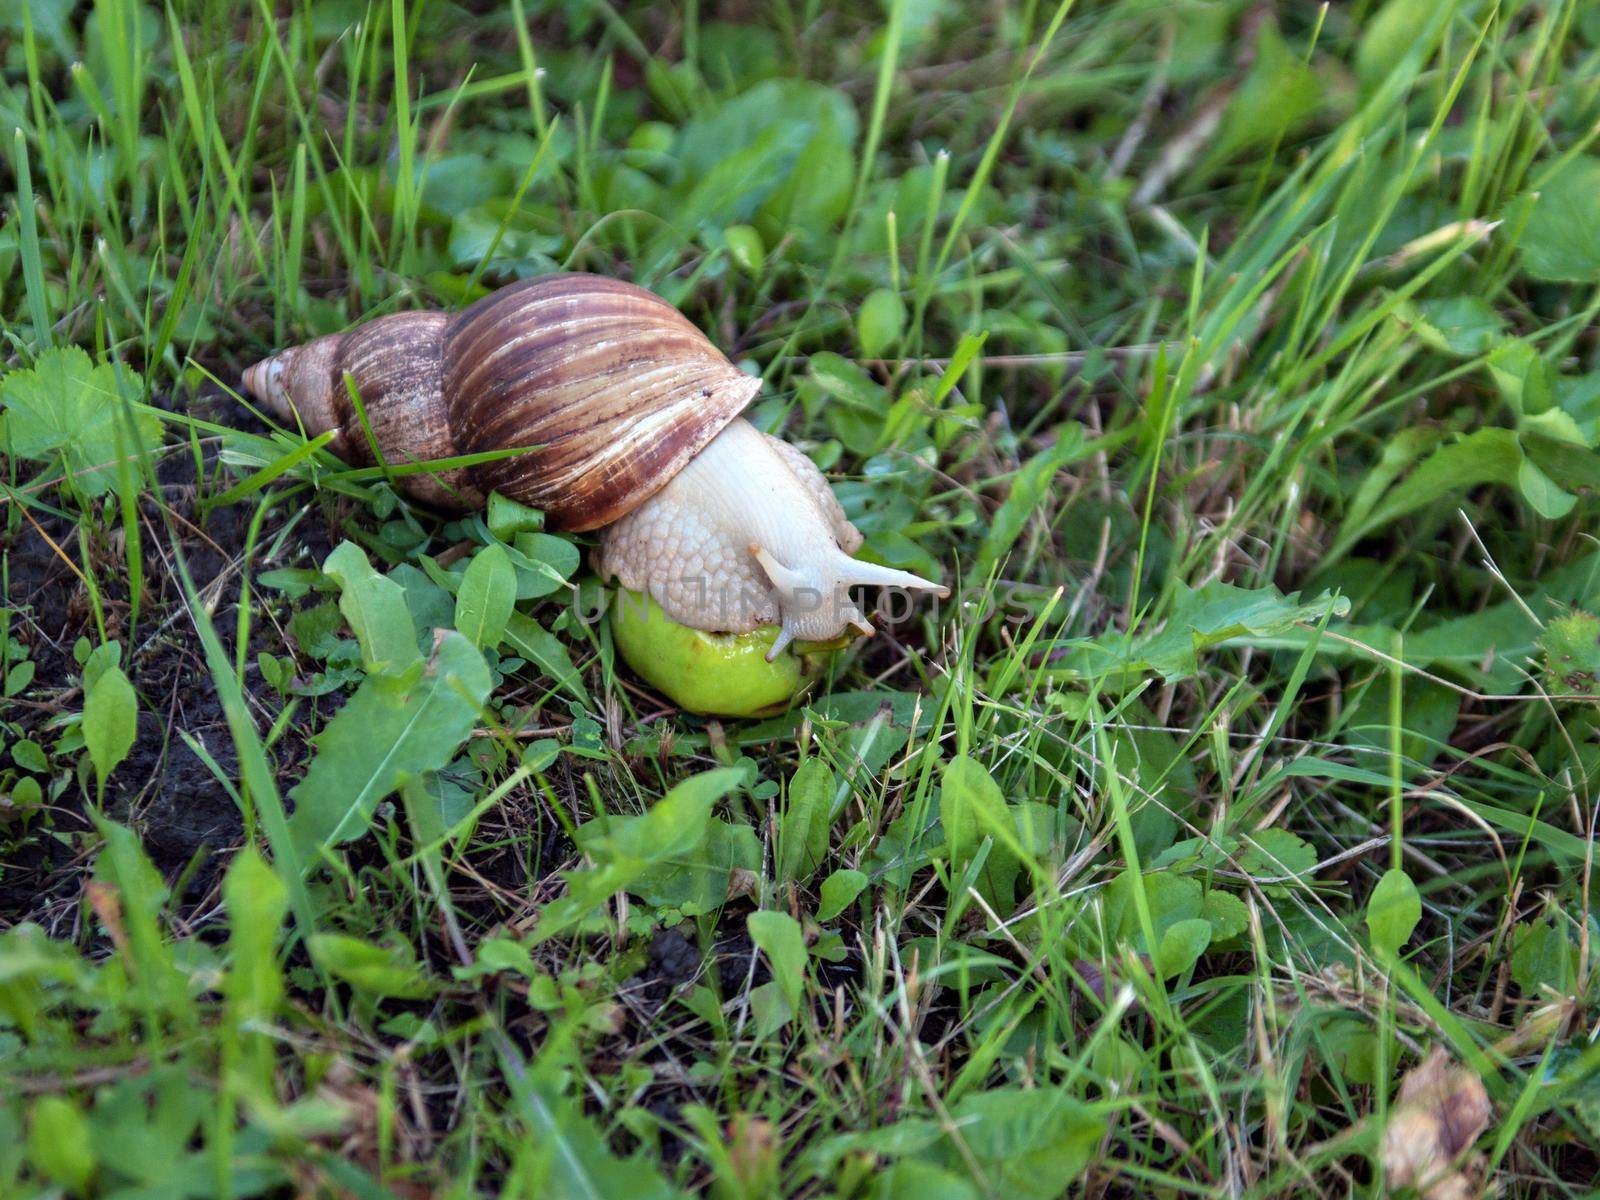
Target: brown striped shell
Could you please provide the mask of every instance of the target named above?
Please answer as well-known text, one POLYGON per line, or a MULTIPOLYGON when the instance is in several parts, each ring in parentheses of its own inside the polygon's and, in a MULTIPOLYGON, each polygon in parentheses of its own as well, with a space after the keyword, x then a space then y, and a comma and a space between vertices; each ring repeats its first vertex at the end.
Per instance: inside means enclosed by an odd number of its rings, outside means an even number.
POLYGON ((287 421, 299 420, 308 434, 340 430, 330 449, 352 463, 372 464, 370 441, 376 441, 389 465, 528 446, 525 453, 455 471, 404 475, 399 482, 416 498, 445 509, 479 507, 492 489, 543 510, 552 529, 588 530, 616 521, 659 491, 751 401, 760 381, 739 371, 675 307, 641 287, 598 276, 574 273, 540 277, 501 288, 456 314, 400 313, 280 353, 245 372, 246 388, 287 421), (344 384, 346 373, 354 383, 374 436, 369 440, 344 384))

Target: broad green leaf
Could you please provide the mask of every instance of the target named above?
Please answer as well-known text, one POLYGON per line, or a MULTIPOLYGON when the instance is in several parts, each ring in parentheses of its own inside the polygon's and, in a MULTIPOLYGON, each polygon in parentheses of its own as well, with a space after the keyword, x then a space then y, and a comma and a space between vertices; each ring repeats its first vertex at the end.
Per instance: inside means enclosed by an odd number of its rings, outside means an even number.
POLYGON ((1528 417, 1540 414, 1551 408, 1553 401, 1552 379, 1555 373, 1539 348, 1525 338, 1506 339, 1489 357, 1486 365, 1497 389, 1515 415, 1520 429, 1528 417))
POLYGON ((1517 477, 1518 486, 1524 498, 1539 516, 1552 520, 1565 516, 1577 504, 1577 496, 1563 490, 1541 469, 1526 457, 1519 466, 1517 477))
POLYGON ((892 403, 889 392, 857 364, 831 351, 821 351, 811 355, 801 395, 809 406, 819 406, 829 427, 842 443, 855 453, 864 456, 877 452, 887 436, 892 403))
POLYGON ((603 835, 589 851, 599 860, 632 860, 642 864, 666 861, 697 846, 703 838, 713 805, 746 780, 746 770, 738 768, 716 768, 682 781, 640 817, 610 817, 603 835))
POLYGON ((1212 943, 1221 942, 1243 934, 1249 926, 1248 908, 1242 900, 1231 893, 1213 889, 1206 892, 1203 901, 1203 915, 1212 927, 1212 943))
POLYGON ((30 739, 25 739, 15 743, 11 748, 12 758, 19 767, 37 774, 46 774, 50 768, 48 758, 40 744, 30 739))
MULTIPOLYGON (((503 195, 486 203, 466 209, 452 216, 446 252, 451 262, 458 267, 475 269, 482 264, 488 270, 526 275, 543 274, 560 268, 551 255, 560 251, 563 239, 533 225, 527 208, 513 208, 511 195, 503 195)), ((457 275, 452 284, 441 285, 441 291, 446 295, 458 290, 460 303, 476 298, 461 289, 468 276, 457 275)), ((542 167, 531 176, 523 175, 531 183, 543 173, 542 167)))
MULTIPOLYGON (((1409 780, 1427 772, 1436 758, 1446 749, 1450 735, 1457 725, 1461 704, 1460 692, 1422 679, 1407 681, 1400 721, 1402 735, 1400 741, 1402 780, 1409 780)), ((1356 761, 1383 764, 1387 759, 1393 733, 1387 688, 1368 687, 1347 711, 1345 740, 1348 745, 1371 748, 1374 756, 1358 756, 1356 761)))
POLYGON ((977 358, 987 338, 987 333, 967 333, 962 336, 934 388, 930 401, 931 406, 939 407, 959 382, 967 370, 977 358))
POLYGON ((872 1182, 871 1200, 980 1200, 981 1195, 974 1183, 955 1172, 912 1158, 896 1161, 877 1173, 872 1182))
POLYGON ((741 270, 758 279, 764 270, 766 250, 759 232, 748 224, 735 224, 723 230, 724 241, 731 259, 741 270))
POLYGON ((703 175, 731 152, 757 141, 762 133, 775 124, 783 128, 786 152, 794 156, 818 133, 828 129, 850 144, 856 139, 858 122, 853 102, 844 93, 815 82, 791 79, 770 79, 757 83, 741 94, 709 108, 683 125, 679 137, 678 154, 687 173, 703 175))
POLYGON ((8 698, 19 695, 25 691, 33 680, 36 670, 36 664, 30 660, 23 660, 22 662, 11 665, 5 673, 3 695, 8 698))
POLYGON ((1439 431, 1432 427, 1412 426, 1398 431, 1384 442, 1378 460, 1365 474, 1349 499, 1345 514, 1346 530, 1359 530, 1365 527, 1367 516, 1400 475, 1437 446, 1440 440, 1439 431))
POLYGON ((816 918, 819 922, 831 921, 859 896, 868 883, 868 877, 859 870, 844 868, 833 872, 822 882, 816 918))
POLYGON ((677 150, 685 181, 693 181, 681 195, 673 217, 682 229, 696 227, 711 219, 721 224, 751 222, 759 212, 764 239, 771 245, 793 232, 803 236, 821 233, 841 216, 853 182, 853 146, 859 129, 854 104, 844 93, 809 80, 765 79, 736 97, 708 107, 683 125, 677 150))
POLYGON ((1600 446, 1600 369, 1582 375, 1574 376, 1557 375, 1553 382, 1555 399, 1561 410, 1571 416, 1577 426, 1582 444, 1591 447, 1600 446))
POLYGON ((422 203, 445 215, 452 216, 496 198, 512 193, 516 187, 517 171, 499 156, 487 156, 478 153, 464 152, 445 155, 434 159, 418 172, 422 203))
POLYGON ((1202 916, 1178 921, 1168 927, 1161 935, 1156 961, 1160 975, 1166 979, 1174 978, 1192 967, 1209 945, 1213 936, 1212 923, 1202 916))
POLYGON ((834 399, 869 414, 880 415, 886 410, 889 400, 887 391, 860 366, 838 354, 830 351, 823 351, 810 356, 806 374, 834 399))
POLYGON ((11 815, 26 818, 37 812, 43 802, 43 790, 38 780, 32 776, 22 776, 12 784, 9 799, 11 815))
POLYGON ((471 732, 490 688, 490 674, 481 654, 460 633, 441 632, 432 658, 399 671, 370 674, 329 723, 312 739, 317 751, 303 780, 292 791, 296 807, 289 826, 308 865, 321 848, 336 846, 364 833, 378 802, 396 789, 403 778, 444 767, 471 732))
POLYGON ((524 600, 546 596, 569 586, 567 581, 576 571, 580 562, 580 554, 577 546, 567 538, 545 533, 525 532, 516 535, 508 556, 516 570, 518 600, 524 600))
POLYGON ((857 339, 863 355, 868 358, 881 358, 893 347, 902 334, 906 315, 905 305, 897 292, 886 288, 880 288, 871 292, 863 301, 857 315, 856 328, 857 339))
POLYGON ((1520 439, 1525 453, 1554 484, 1565 490, 1592 493, 1600 491, 1600 456, 1573 437, 1584 437, 1566 414, 1553 409, 1542 415, 1527 420, 1520 439), (1560 436, 1550 436, 1529 426, 1548 427, 1567 426, 1560 430, 1560 436))
POLYGON ((224 878, 222 892, 229 916, 228 966, 224 986, 231 1037, 237 1039, 246 1065, 241 1068, 252 1076, 255 1086, 270 1095, 274 1070, 275 1042, 262 1028, 275 1018, 284 989, 277 959, 276 941, 288 911, 287 888, 277 874, 248 843, 236 854, 224 878))
POLYGON ((277 657, 261 650, 257 655, 256 661, 257 668, 265 682, 281 696, 287 696, 294 681, 293 661, 288 657, 277 657))
POLYGON ((1385 82, 1400 65, 1407 55, 1419 49, 1426 50, 1433 40, 1422 36, 1426 29, 1431 33, 1437 24, 1430 28, 1430 17, 1450 11, 1448 7, 1439 5, 1436 0, 1390 0, 1370 14, 1361 30, 1356 57, 1357 74, 1364 87, 1372 89, 1385 82))
POLYGON ((469 966, 452 967, 452 976, 460 981, 486 977, 505 971, 512 971, 530 980, 543 977, 543 971, 534 963, 530 949, 522 943, 506 937, 491 937, 478 942, 473 948, 473 963, 469 966))
POLYGON ((108 668, 121 665, 122 649, 121 642, 109 641, 94 648, 82 662, 81 682, 86 693, 94 687, 101 674, 108 668))
POLYGON ((420 659, 416 635, 401 585, 373 570, 364 551, 354 543, 345 541, 326 558, 323 571, 341 585, 339 608, 361 645, 363 660, 369 671, 387 668, 406 668, 420 659))
POLYGON ((855 173, 854 158, 849 142, 840 137, 835 129, 825 128, 809 141, 776 188, 761 205, 759 224, 773 240, 792 233, 808 239, 827 233, 841 220, 847 207, 855 173))
POLYGON ((161 929, 160 914, 169 893, 165 882, 145 852, 139 838, 126 826, 102 819, 95 823, 106 846, 95 862, 95 882, 115 892, 128 957, 127 972, 142 1002, 157 1010, 185 1012, 183 981, 177 970, 170 947, 161 929))
POLYGON ((321 570, 313 568, 277 568, 263 572, 254 579, 257 584, 281 592, 290 601, 297 601, 314 591, 324 589, 328 580, 321 570))
POLYGON ((1146 649, 1147 658, 1168 678, 1193 668, 1192 652, 1238 638, 1269 637, 1302 624, 1318 624, 1326 615, 1343 616, 1349 609, 1348 601, 1325 594, 1301 603, 1297 593, 1284 596, 1274 588, 1243 589, 1224 583, 1213 583, 1184 595, 1177 604, 1169 626, 1181 626, 1177 636, 1162 637, 1146 649))
POLYGON ((1080 1176, 1106 1129, 1106 1111, 1077 1098, 1067 1087, 1004 1087, 965 1096, 949 1114, 965 1145, 958 1149, 949 1139, 943 1143, 943 1166, 952 1171, 967 1171, 967 1155, 982 1169, 992 1194, 1011 1200, 1054 1200, 1070 1191, 1070 1184, 1080 1176))
POLYGON ((464 573, 456 598, 455 626, 476 648, 493 648, 499 644, 515 603, 517 591, 516 574, 505 548, 498 543, 492 543, 477 551, 464 573))
POLYGON ((137 726, 137 697, 127 677, 118 666, 109 666, 99 672, 87 689, 82 719, 83 737, 101 783, 128 755, 136 738, 137 726))
MULTIPOLYGON (((754 830, 747 825, 730 823, 712 816, 707 823, 705 834, 698 844, 670 859, 652 863, 628 883, 627 890, 648 904, 678 909, 684 916, 697 916, 716 911, 728 900, 732 871, 758 872, 761 864, 761 846, 754 830)), ((594 831, 599 822, 591 822, 579 828, 577 842, 580 847, 585 847, 585 831, 594 831)))
MULTIPOLYGON (((1573 606, 1592 605, 1600 556, 1584 554, 1566 566, 1545 574, 1537 588, 1522 591, 1519 597, 1492 604, 1464 616, 1450 617, 1406 637, 1402 646, 1407 663, 1447 671, 1486 691, 1512 692, 1526 684, 1525 658, 1536 650, 1543 628, 1532 614, 1541 613, 1553 617, 1573 606)), ((1393 631, 1386 627, 1355 626, 1345 629, 1347 636, 1387 654, 1393 647, 1393 631)), ((1366 661, 1370 657, 1363 651, 1352 651, 1366 661)), ((1326 653, 1339 654, 1337 647, 1327 647, 1326 653)))
POLYGON ((1237 861, 1240 868, 1255 877, 1263 879, 1274 879, 1286 876, 1307 877, 1316 865, 1317 856, 1315 848, 1298 836, 1286 830, 1270 828, 1245 835, 1237 861))
POLYGON ((518 533, 541 531, 544 525, 544 516, 541 511, 504 496, 498 492, 491 492, 487 503, 486 520, 490 532, 501 542, 511 542, 518 533))
POLYGON ((610 816, 597 819, 583 835, 584 852, 595 864, 592 868, 566 873, 568 893, 545 906, 534 932, 534 941, 543 941, 571 927, 618 892, 626 890, 655 866, 693 864, 692 854, 705 842, 714 804, 746 780, 746 770, 738 768, 718 768, 682 781, 646 812, 638 817, 610 816))
POLYGON ((843 715, 844 708, 836 706, 832 711, 850 723, 844 728, 835 730, 835 743, 845 769, 862 769, 875 775, 908 744, 910 716, 901 717, 891 706, 882 692, 871 695, 876 706, 870 714, 859 720, 843 715))
POLYGON ((234 1024, 267 1019, 274 1013, 284 989, 276 960, 275 942, 287 914, 287 890, 282 880, 252 846, 247 845, 235 854, 224 878, 222 891, 229 918, 229 965, 225 988, 234 1024))
POLYGON ((116 484, 122 454, 137 455, 155 444, 161 435, 159 421, 150 414, 134 413, 131 426, 138 444, 124 446, 129 426, 122 413, 125 401, 138 395, 139 377, 124 371, 124 387, 119 387, 117 369, 109 365, 94 366, 83 349, 69 347, 44 350, 31 369, 11 371, 0 382, 0 400, 4 405, 4 424, 0 427, 11 454, 46 462, 61 454, 76 489, 86 496, 98 496, 116 484))
POLYGON ((831 810, 837 783, 832 769, 820 757, 812 756, 800 765, 790 782, 778 829, 779 877, 787 881, 805 882, 818 868, 827 854, 831 824, 831 810))
POLYGON ((1373 946, 1390 954, 1397 954, 1411 936, 1420 921, 1422 912, 1420 896, 1414 884, 1402 869, 1390 868, 1380 879, 1369 898, 1366 911, 1366 921, 1373 946))
MULTIPOLYGON (((1450 618, 1404 638, 1403 649, 1408 664, 1445 670, 1489 691, 1515 691, 1526 680, 1522 664, 1524 657, 1533 650, 1541 629, 1522 606, 1535 603, 1537 598, 1530 596, 1519 600, 1509 600, 1460 617, 1450 618)), ((1384 626, 1357 627, 1345 631, 1357 642, 1388 654, 1393 648, 1393 629, 1384 626)))
POLYGON ((451 593, 442 588, 422 570, 410 563, 400 563, 388 572, 388 578, 401 586, 408 611, 417 634, 419 654, 431 649, 435 629, 449 629, 455 626, 455 600, 451 593))
POLYGON ((43 1176, 75 1194, 87 1195, 97 1166, 92 1148, 89 1123, 74 1102, 65 1095, 45 1095, 35 1101, 29 1115, 27 1143, 30 1160, 43 1176))
POLYGON ((593 709, 594 703, 584 685, 582 676, 574 664, 563 642, 525 614, 514 611, 507 622, 502 641, 520 656, 540 669, 549 680, 551 686, 566 691, 578 699, 586 708, 593 709))
POLYGON ((1341 616, 1349 610, 1348 600, 1326 593, 1303 604, 1296 593, 1285 597, 1271 586, 1249 590, 1216 581, 1192 592, 1181 587, 1166 627, 1134 644, 1130 662, 1125 635, 1118 634, 1076 644, 1060 659, 1061 667, 1081 677, 1097 678, 1118 670, 1155 670, 1170 682, 1186 678, 1198 670, 1198 652, 1226 642, 1274 638, 1303 624, 1316 625, 1328 615, 1341 616))
POLYGON ((753 988, 749 996, 749 1007, 752 1018, 751 1035, 757 1042, 764 1042, 775 1035, 795 1017, 795 1010, 778 983, 770 981, 753 988))
POLYGON ((800 1004, 805 973, 806 953, 803 933, 800 924, 788 914, 769 910, 761 910, 750 914, 747 920, 747 929, 754 945, 766 956, 775 983, 792 1013, 797 1012, 800 1004))
POLYGON ((1153 953, 1147 945, 1139 914, 1134 887, 1142 887, 1151 918, 1157 953, 1165 932, 1175 925, 1203 916, 1202 886, 1198 878, 1168 870, 1149 871, 1140 876, 1130 869, 1124 869, 1103 892, 1104 928, 1115 944, 1132 946, 1141 953, 1153 953))
POLYGON ((1380 1040, 1366 1020, 1337 1015, 1328 1021, 1318 1040, 1328 1061, 1342 1071, 1351 1082, 1369 1085, 1380 1082, 1380 1069, 1391 1070, 1401 1051, 1397 1040, 1390 1038, 1386 1055, 1380 1055, 1380 1040))
POLYGON ((763 129, 751 143, 729 151, 705 175, 686 180, 687 187, 680 189, 671 214, 674 228, 660 232, 647 249, 644 257, 651 262, 671 253, 686 238, 706 228, 754 217, 763 199, 773 192, 791 131, 776 123, 763 129))
POLYGON ((513 1177, 535 1181, 536 1187, 523 1193, 548 1200, 685 1200, 684 1196, 660 1175, 644 1149, 625 1159, 617 1157, 578 1103, 558 1090, 550 1072, 533 1069, 516 1058, 516 1051, 508 1039, 494 1038, 512 1099, 503 1109, 505 1115, 520 1125, 513 1146, 513 1177))
POLYGON ((1537 641, 1543 656, 1546 690, 1557 695, 1594 695, 1600 692, 1600 618, 1585 612, 1573 611, 1550 620, 1537 641))
POLYGON ((1531 923, 1518 925, 1513 936, 1513 950, 1510 963, 1512 977, 1525 998, 1538 1000, 1551 996, 1568 996, 1575 955, 1571 941, 1565 929, 1547 917, 1531 923))
POLYGON ((1329 557, 1339 557, 1363 536, 1444 497, 1484 483, 1515 484, 1523 456, 1514 431, 1500 428, 1479 428, 1458 440, 1440 447, 1382 499, 1359 527, 1344 530, 1329 557))
POLYGON ((414 842, 419 845, 426 845, 440 841, 452 833, 460 833, 455 827, 467 818, 474 806, 475 793, 449 776, 458 771, 470 772, 472 768, 464 759, 459 759, 443 772, 431 772, 408 780, 402 788, 402 797, 414 842))
POLYGON ((1505 319, 1487 301, 1476 295, 1461 295, 1447 298, 1415 300, 1401 305, 1397 313, 1412 326, 1417 337, 1439 351, 1457 358, 1468 358, 1487 353, 1499 342, 1506 329, 1505 319))
POLYGON ((812 1140, 799 1159, 800 1168, 824 1177, 836 1170, 847 1155, 865 1153, 880 1160, 912 1160, 914 1156, 923 1156, 936 1148, 942 1136, 940 1126, 933 1120, 917 1117, 908 1117, 889 1123, 873 1122, 854 1132, 826 1135, 812 1140))
POLYGON ((1269 145, 1303 122, 1314 112, 1321 99, 1322 87, 1316 72, 1304 61, 1303 55, 1285 43, 1273 20, 1262 21, 1257 36, 1253 62, 1223 115, 1202 166, 1205 170, 1248 148, 1269 145))
POLYGON ((343 618, 338 606, 333 600, 294 612, 288 623, 288 632, 304 655, 318 661, 326 661, 340 643, 343 618))
POLYGON ((89 1125, 90 1149, 104 1170, 102 1189, 93 1194, 118 1198, 197 1197, 210 1190, 205 1184, 214 1178, 214 1163, 190 1148, 196 1146, 202 1123, 215 1115, 214 1092, 198 1085, 179 1064, 153 1064, 150 1071, 126 1074, 97 1091, 89 1125), (128 1186, 114 1189, 103 1186, 113 1179, 128 1186))
POLYGON ((81 994, 95 982, 95 973, 69 942, 49 937, 40 926, 25 921, 0 934, 0 1014, 33 1038, 46 1026, 44 1010, 31 990, 38 985, 53 987, 61 985, 81 994))
POLYGON ((373 997, 392 997, 402 999, 424 999, 438 989, 419 964, 410 945, 399 941, 382 946, 348 935, 318 932, 307 939, 308 948, 313 958, 332 975, 349 984, 356 992, 373 997))
POLYGON ((1600 205, 1595 204, 1600 192, 1600 157, 1584 156, 1570 161, 1540 187, 1539 196, 1518 243, 1526 271, 1535 278, 1547 281, 1589 283, 1600 281, 1600 205))
POLYGON ((963 876, 986 838, 993 839, 977 880, 977 889, 1002 917, 1014 907, 1016 880, 1021 866, 1014 850, 1017 843, 1014 818, 1000 789, 980 763, 964 754, 952 760, 944 769, 940 790, 940 816, 949 847, 951 876, 957 881, 963 876))

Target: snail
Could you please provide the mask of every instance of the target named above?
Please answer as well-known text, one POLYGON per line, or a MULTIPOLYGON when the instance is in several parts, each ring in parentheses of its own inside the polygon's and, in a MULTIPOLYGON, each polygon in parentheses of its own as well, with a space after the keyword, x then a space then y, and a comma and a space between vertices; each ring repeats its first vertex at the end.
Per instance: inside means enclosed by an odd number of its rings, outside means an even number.
MULTIPOLYGON (((847 590, 854 585, 893 586, 945 595, 946 588, 914 574, 852 558, 863 542, 816 466, 800 449, 760 431, 739 416, 760 389, 760 380, 740 371, 675 307, 642 287, 591 274, 541 276, 503 287, 457 313, 412 312, 389 315, 272 355, 244 372, 245 389, 282 422, 312 436, 335 429, 329 450, 355 464, 426 462, 510 448, 526 451, 468 467, 395 476, 414 499, 450 513, 481 508, 492 490, 541 510, 550 529, 600 531, 595 573, 651 600, 667 623, 709 635, 752 635, 770 664, 795 643, 826 643, 873 631, 847 590)), ((635 659, 651 656, 647 636, 624 654, 658 688, 682 670, 641 669, 635 659)))

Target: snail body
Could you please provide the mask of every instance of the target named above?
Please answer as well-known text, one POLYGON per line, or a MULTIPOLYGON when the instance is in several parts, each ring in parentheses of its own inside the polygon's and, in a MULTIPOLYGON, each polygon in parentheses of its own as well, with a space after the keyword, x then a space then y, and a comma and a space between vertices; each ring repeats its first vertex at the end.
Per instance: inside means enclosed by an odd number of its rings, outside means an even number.
POLYGON ((550 528, 601 531, 596 571, 654 599, 671 619, 696 629, 737 634, 776 624, 769 661, 794 640, 821 641, 872 628, 847 593, 852 584, 878 584, 945 593, 931 580, 851 558, 862 542, 815 465, 798 449, 760 432, 738 416, 759 390, 761 381, 738 370, 672 305, 640 287, 590 274, 560 274, 524 281, 495 291, 458 313, 398 313, 283 351, 248 368, 244 385, 276 418, 311 435, 337 430, 329 449, 354 464, 395 466, 520 447, 524 452, 463 468, 406 474, 396 480, 412 497, 449 512, 477 509, 492 490, 543 510, 550 528))
POLYGON ((820 472, 801 451, 735 418, 658 493, 605 531, 596 565, 598 573, 636 591, 648 591, 671 619, 696 628, 741 633, 774 623, 782 629, 768 656, 775 657, 793 640, 826 641, 852 629, 867 635, 873 629, 847 594, 853 584, 873 584, 932 589, 938 586, 915 575, 851 558, 863 539, 844 514, 820 472))

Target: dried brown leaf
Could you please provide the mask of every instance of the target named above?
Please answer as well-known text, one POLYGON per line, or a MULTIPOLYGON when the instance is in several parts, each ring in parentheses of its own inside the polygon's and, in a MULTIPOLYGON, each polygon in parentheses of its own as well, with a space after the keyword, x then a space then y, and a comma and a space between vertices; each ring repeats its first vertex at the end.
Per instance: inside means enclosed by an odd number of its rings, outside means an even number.
POLYGON ((1405 1076, 1382 1140, 1381 1159, 1390 1188, 1414 1187, 1423 1200, 1470 1200, 1480 1192, 1481 1159, 1462 1159, 1486 1128, 1493 1110, 1481 1080, 1473 1072, 1451 1063, 1443 1048, 1436 1047, 1425 1060, 1405 1076))

